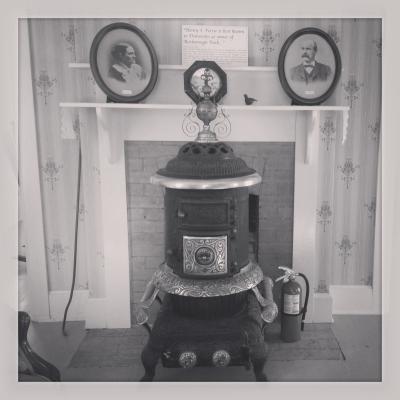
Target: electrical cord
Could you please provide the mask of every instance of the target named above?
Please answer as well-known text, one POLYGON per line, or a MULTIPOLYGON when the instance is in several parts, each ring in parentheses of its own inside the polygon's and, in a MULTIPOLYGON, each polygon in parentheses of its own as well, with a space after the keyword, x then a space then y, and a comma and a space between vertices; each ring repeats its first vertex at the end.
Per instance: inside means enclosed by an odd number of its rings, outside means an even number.
POLYGON ((69 307, 72 301, 73 296, 76 277, 77 257, 77 245, 79 222, 79 210, 80 198, 81 176, 81 167, 82 162, 81 145, 80 137, 78 137, 79 148, 78 163, 78 177, 77 192, 76 205, 75 222, 74 245, 73 273, 69 299, 65 309, 64 314, 62 328, 63 335, 67 337, 67 333, 65 329, 66 321, 69 307))

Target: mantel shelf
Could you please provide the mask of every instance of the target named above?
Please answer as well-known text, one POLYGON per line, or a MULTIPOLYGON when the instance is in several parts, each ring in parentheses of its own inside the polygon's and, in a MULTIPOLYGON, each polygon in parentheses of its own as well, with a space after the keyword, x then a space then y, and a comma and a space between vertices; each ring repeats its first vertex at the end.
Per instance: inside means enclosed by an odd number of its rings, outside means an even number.
MULTIPOLYGON (((222 68, 225 70, 232 71, 253 72, 257 71, 262 72, 277 72, 277 66, 258 66, 236 67, 231 67, 227 66, 222 68)), ((181 65, 163 64, 159 64, 159 69, 164 70, 179 70, 184 71, 189 67, 187 66, 181 65)), ((90 63, 69 63, 68 66, 73 69, 90 69, 90 63)))
MULTIPOLYGON (((347 136, 347 132, 349 112, 349 106, 303 106, 281 105, 257 106, 235 105, 220 105, 225 111, 248 112, 259 112, 258 116, 262 116, 262 112, 266 113, 269 112, 275 113, 284 112, 305 112, 307 120, 306 139, 306 145, 304 159, 306 164, 310 164, 312 149, 312 137, 318 137, 318 132, 320 128, 319 122, 323 111, 332 111, 341 112, 343 116, 342 121, 343 125, 342 130, 342 143, 345 143, 347 136)), ((71 123, 66 122, 67 120, 71 121, 74 116, 74 109, 90 109, 95 110, 100 126, 104 125, 104 114, 102 110, 108 109, 125 110, 147 110, 151 111, 164 110, 181 110, 187 112, 195 104, 163 104, 141 103, 134 104, 130 103, 70 102, 62 102, 59 104, 63 111, 62 114, 63 138, 75 138, 76 136, 71 127, 71 123)), ((120 156, 110 155, 112 160, 120 156)), ((112 135, 110 135, 110 143, 113 142, 112 135)), ((107 128, 103 128, 104 132, 108 132, 107 128)), ((286 119, 285 116, 280 118, 286 119)), ((127 115, 130 113, 123 113, 127 115)))
MULTIPOLYGON (((192 106, 189 104, 161 104, 139 103, 135 104, 129 103, 98 103, 76 102, 61 102, 59 107, 68 108, 98 108, 121 109, 134 109, 165 110, 186 110, 192 106)), ((345 111, 349 112, 349 106, 293 106, 289 105, 261 106, 231 105, 219 105, 226 110, 251 111, 345 111)))

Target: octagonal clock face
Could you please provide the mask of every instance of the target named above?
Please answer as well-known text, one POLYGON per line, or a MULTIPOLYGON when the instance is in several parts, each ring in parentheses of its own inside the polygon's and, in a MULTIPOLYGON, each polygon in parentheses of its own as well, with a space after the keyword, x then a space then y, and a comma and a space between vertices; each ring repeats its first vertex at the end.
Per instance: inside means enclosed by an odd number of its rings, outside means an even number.
POLYGON ((186 94, 196 103, 208 97, 212 102, 218 102, 227 92, 227 83, 226 74, 214 61, 196 61, 184 72, 184 89, 186 94))
POLYGON ((218 92, 221 88, 222 84, 221 80, 217 73, 213 70, 209 68, 198 68, 193 74, 190 80, 190 83, 193 90, 199 97, 204 98, 208 94, 210 98, 214 98, 218 92))

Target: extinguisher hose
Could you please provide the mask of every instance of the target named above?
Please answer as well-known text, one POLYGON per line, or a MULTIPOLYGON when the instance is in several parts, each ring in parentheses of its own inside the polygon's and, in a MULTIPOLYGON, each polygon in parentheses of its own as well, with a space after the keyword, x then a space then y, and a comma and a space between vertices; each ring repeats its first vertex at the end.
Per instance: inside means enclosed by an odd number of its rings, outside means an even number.
POLYGON ((306 286, 306 294, 304 304, 302 311, 301 329, 303 332, 304 328, 304 322, 307 310, 307 308, 309 297, 309 282, 307 278, 304 274, 300 273, 297 274, 304 279, 306 286))
POLYGON ((67 335, 65 328, 68 310, 72 301, 73 296, 76 277, 77 259, 77 244, 78 238, 79 216, 80 195, 81 181, 81 171, 82 163, 81 144, 80 137, 78 137, 79 146, 78 167, 78 180, 77 185, 76 206, 75 219, 74 242, 74 248, 73 271, 72 281, 71 285, 69 299, 65 309, 64 314, 62 326, 62 331, 64 336, 68 336, 67 335))

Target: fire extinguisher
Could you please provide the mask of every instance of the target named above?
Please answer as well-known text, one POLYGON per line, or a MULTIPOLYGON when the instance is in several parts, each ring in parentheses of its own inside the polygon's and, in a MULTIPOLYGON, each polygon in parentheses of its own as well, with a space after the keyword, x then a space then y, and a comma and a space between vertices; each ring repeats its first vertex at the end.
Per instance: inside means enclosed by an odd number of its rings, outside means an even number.
POLYGON ((309 295, 309 284, 308 280, 304 274, 296 272, 289 268, 281 266, 277 268, 284 271, 284 275, 276 279, 277 281, 283 280, 281 302, 281 339, 286 342, 294 342, 300 340, 300 331, 304 331, 304 321, 307 310, 307 307, 309 295), (306 286, 306 294, 303 308, 301 308, 303 294, 301 285, 296 280, 297 275, 304 279, 306 286))

